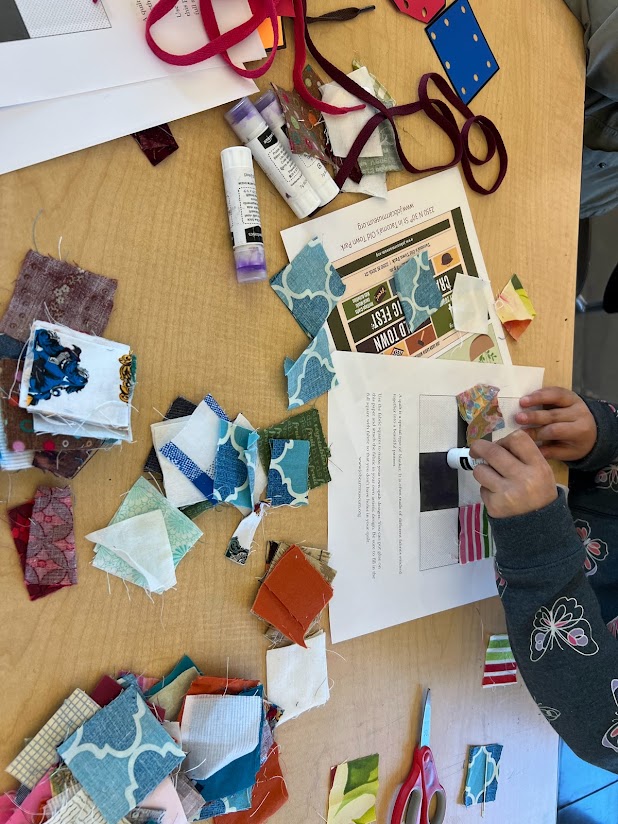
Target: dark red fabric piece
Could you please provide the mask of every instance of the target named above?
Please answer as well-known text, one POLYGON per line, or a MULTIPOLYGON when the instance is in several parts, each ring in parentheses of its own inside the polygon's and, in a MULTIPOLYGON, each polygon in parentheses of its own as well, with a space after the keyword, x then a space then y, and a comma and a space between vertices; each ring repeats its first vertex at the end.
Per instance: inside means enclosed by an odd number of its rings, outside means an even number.
POLYGON ((104 675, 89 696, 101 707, 106 706, 121 694, 122 688, 120 684, 108 675, 104 675))
POLYGON ((156 166, 179 148, 168 124, 166 123, 154 127, 143 130, 132 135, 152 165, 156 166))
MULTIPOLYGON (((34 499, 12 509, 7 512, 12 535, 18 554, 23 573, 25 573, 26 565, 27 548, 29 539, 31 521, 34 505, 34 499)), ((53 585, 46 586, 42 585, 25 583, 27 591, 31 601, 33 601, 50 594, 62 588, 61 586, 53 585)))

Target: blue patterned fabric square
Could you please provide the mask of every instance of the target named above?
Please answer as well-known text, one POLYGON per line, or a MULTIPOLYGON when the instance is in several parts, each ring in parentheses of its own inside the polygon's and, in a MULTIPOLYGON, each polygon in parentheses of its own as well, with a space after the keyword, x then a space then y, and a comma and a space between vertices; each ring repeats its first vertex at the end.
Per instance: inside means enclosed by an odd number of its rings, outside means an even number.
MULTIPOLYGON (((233 761, 224 767, 204 781, 194 781, 197 790, 207 802, 224 801, 245 790, 250 790, 255 783, 256 776, 261 766, 260 756, 265 714, 263 707, 259 741, 255 750, 233 761)), ((263 684, 256 687, 241 691, 238 695, 263 697, 263 684)))
POLYGON ((216 457, 214 484, 214 498, 219 501, 232 504, 239 508, 252 509, 252 491, 255 474, 255 461, 257 454, 257 443, 259 439, 257 432, 232 422, 220 420, 220 433, 216 457))
POLYGON ((423 251, 411 258, 394 273, 394 285, 403 308, 406 320, 412 332, 419 328, 441 304, 442 296, 439 288, 434 279, 435 271, 427 251, 423 251))
POLYGON ((501 744, 490 744, 482 746, 469 746, 467 775, 464 793, 464 802, 465 806, 487 802, 495 801, 497 791, 499 775, 499 764, 503 748, 501 744))
POLYGON ((287 377, 289 404, 288 409, 293 409, 301 406, 329 391, 339 383, 337 379, 330 352, 328 338, 325 327, 322 327, 315 338, 296 362, 286 357, 284 364, 284 373, 287 377))
POLYGON ((271 500, 272 507, 287 505, 292 506, 308 505, 308 468, 310 448, 309 440, 293 440, 271 439, 270 443, 271 451, 271 460, 268 475, 267 497, 271 500))
POLYGON ((454 89, 465 104, 469 103, 475 96, 499 70, 498 64, 480 27, 468 0, 459 0, 446 8, 425 29, 432 45, 454 89))
POLYGON ((218 815, 222 816, 234 812, 239 812, 251 809, 252 801, 252 786, 228 797, 209 802, 200 810, 199 820, 206 820, 218 815))
POLYGON ((155 718, 134 687, 129 687, 111 703, 100 710, 56 750, 96 805, 108 824, 115 824, 136 806, 184 760, 185 754, 155 718))
POLYGON ((305 333, 311 338, 315 337, 338 302, 345 292, 345 287, 337 271, 330 262, 320 241, 315 237, 305 246, 293 260, 270 280, 271 286, 290 311, 305 333))

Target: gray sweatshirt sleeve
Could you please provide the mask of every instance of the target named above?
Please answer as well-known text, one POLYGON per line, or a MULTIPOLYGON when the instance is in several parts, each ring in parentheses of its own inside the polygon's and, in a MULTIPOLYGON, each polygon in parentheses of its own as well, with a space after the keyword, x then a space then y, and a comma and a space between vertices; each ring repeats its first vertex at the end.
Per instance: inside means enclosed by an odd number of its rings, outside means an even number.
POLYGON ((618 102, 618 8, 615 0, 564 0, 572 12, 580 21, 584 29, 584 40, 587 56, 587 85, 610 100, 618 102))
POLYGON ((558 499, 544 509, 522 516, 491 520, 495 542, 498 589, 504 606, 511 645, 523 679, 542 712, 558 733, 580 757, 602 768, 618 773, 618 642, 607 629, 602 618, 598 601, 583 570, 585 549, 577 533, 563 493, 559 493, 558 499))

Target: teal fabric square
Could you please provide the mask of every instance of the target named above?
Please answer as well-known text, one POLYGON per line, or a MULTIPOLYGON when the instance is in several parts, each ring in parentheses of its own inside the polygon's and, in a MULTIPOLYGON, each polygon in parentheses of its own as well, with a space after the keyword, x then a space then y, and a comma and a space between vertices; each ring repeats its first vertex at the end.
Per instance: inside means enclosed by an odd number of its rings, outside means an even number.
POLYGON ((288 409, 293 409, 301 406, 329 391, 339 383, 337 379, 330 352, 328 336, 323 326, 312 342, 295 363, 287 357, 284 362, 284 373, 287 377, 289 404, 288 409))
POLYGON ((185 754, 155 718, 135 687, 131 686, 79 728, 68 740, 58 747, 58 752, 77 780, 90 796, 108 824, 115 824, 157 787, 184 760, 185 754))
POLYGON ((257 445, 259 438, 257 432, 232 422, 220 420, 220 433, 216 457, 214 484, 214 497, 219 501, 232 504, 240 508, 253 509, 252 496, 257 456, 257 445))
POLYGON ((150 698, 155 695, 175 680, 180 675, 184 672, 194 667, 200 674, 201 672, 197 666, 188 655, 184 655, 175 666, 170 673, 146 692, 146 697, 150 698))
POLYGON ((268 476, 267 496, 270 500, 273 507, 286 505, 293 506, 308 505, 308 469, 310 446, 309 441, 303 440, 293 440, 271 439, 270 443, 271 451, 271 459, 268 476))
POLYGON ((269 281, 273 289, 290 311, 305 333, 311 338, 315 337, 338 302, 345 292, 345 287, 338 272, 330 262, 322 245, 318 239, 314 238, 305 246, 293 260, 269 281))
MULTIPOLYGON (((160 509, 164 519, 172 552, 173 563, 175 568, 203 534, 201 530, 185 515, 169 503, 167 499, 144 478, 140 477, 126 495, 121 505, 109 523, 115 524, 132 517, 160 509)), ((142 575, 118 556, 99 543, 94 548, 96 554, 92 565, 96 568, 103 570, 148 590, 148 583, 142 575)))
POLYGON ((434 279, 435 271, 427 251, 423 251, 411 258, 394 273, 394 285, 403 308, 407 323, 412 332, 421 326, 441 305, 442 297, 440 290, 434 279))
POLYGON ((469 747, 467 776, 464 794, 464 806, 469 806, 495 800, 497 791, 499 774, 499 764, 503 748, 501 744, 489 744, 489 745, 469 747))

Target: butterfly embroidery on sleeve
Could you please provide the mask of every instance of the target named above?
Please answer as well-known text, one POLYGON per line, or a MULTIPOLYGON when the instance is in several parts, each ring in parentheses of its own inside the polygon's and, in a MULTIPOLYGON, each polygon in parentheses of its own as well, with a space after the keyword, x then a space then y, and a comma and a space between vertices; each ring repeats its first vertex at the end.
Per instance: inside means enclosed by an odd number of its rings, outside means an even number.
POLYGON ((586 557, 584 563, 585 574, 589 576, 593 575, 597 572, 598 564, 606 559, 609 553, 608 544, 604 541, 590 537, 591 531, 589 523, 580 519, 574 521, 577 532, 584 546, 586 553, 586 557))
POLYGON ((550 722, 554 722, 558 720, 561 716, 561 712, 554 708, 538 704, 540 711, 546 719, 550 722))
MULTIPOLYGON (((605 734, 602 740, 602 745, 607 748, 611 749, 618 753, 618 717, 617 717, 605 734)), ((618 679, 613 679, 611 683, 611 688, 614 699, 618 707, 618 679)))
POLYGON ((559 649, 570 648, 582 655, 590 656, 598 652, 598 644, 593 640, 590 623, 583 616, 583 607, 573 598, 560 597, 549 610, 545 605, 537 611, 534 619, 530 645, 530 657, 532 662, 537 662, 544 656, 548 649, 553 649, 555 644, 559 649))
POLYGON ((600 488, 605 489, 610 489, 615 492, 618 492, 618 464, 612 464, 597 472, 595 479, 595 485, 600 488))
POLYGON ((618 616, 614 617, 607 625, 608 630, 614 638, 618 639, 618 616))
POLYGON ((502 598, 505 591, 507 589, 508 583, 502 574, 500 569, 495 562, 495 572, 496 584, 499 597, 502 598))

